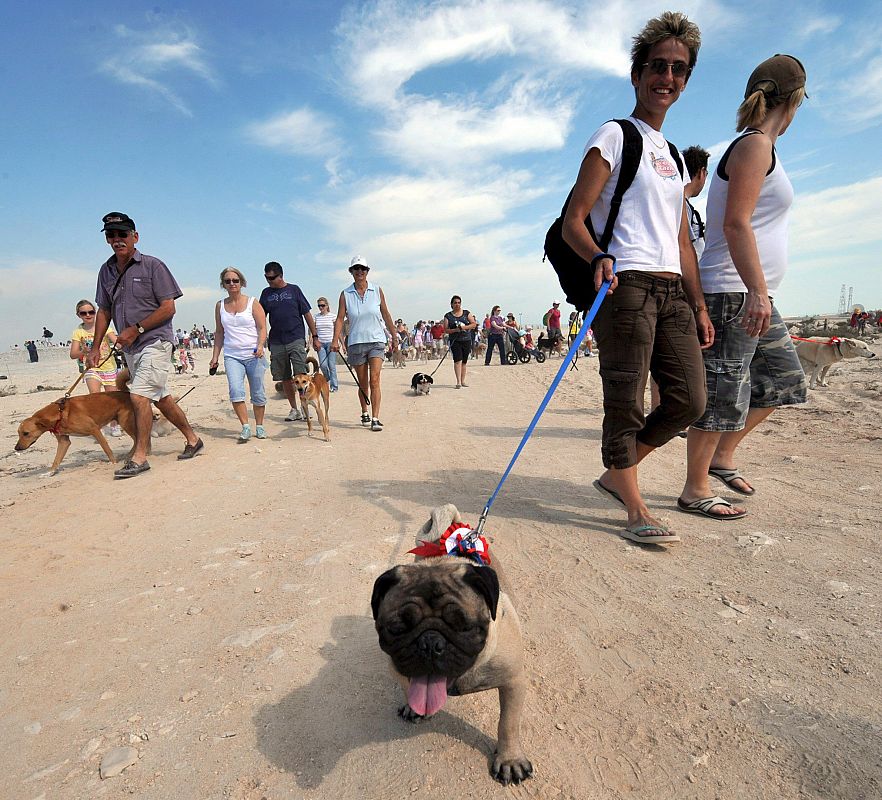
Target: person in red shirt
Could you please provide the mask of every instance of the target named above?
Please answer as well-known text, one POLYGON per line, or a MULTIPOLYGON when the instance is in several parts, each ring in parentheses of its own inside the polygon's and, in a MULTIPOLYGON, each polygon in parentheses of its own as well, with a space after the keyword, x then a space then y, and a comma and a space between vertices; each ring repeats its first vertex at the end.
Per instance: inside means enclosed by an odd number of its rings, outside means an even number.
POLYGON ((558 302, 554 302, 551 309, 547 313, 547 326, 549 338, 555 338, 558 336, 562 336, 560 320, 561 316, 558 302))
POLYGON ((432 337, 433 353, 435 357, 439 357, 443 348, 443 339, 445 331, 445 326, 440 320, 431 326, 430 331, 432 337))

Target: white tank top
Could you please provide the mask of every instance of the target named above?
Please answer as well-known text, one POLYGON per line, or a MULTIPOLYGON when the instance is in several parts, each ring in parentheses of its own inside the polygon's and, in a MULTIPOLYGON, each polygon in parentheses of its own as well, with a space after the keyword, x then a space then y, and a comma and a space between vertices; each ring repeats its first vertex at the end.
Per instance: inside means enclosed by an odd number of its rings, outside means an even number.
MULTIPOLYGON (((769 293, 773 295, 781 283, 787 268, 788 254, 788 225, 789 211, 794 198, 793 188, 773 147, 772 154, 773 163, 763 182, 751 220, 761 265, 769 293)), ((737 139, 729 147, 714 174, 709 191, 707 204, 706 245, 700 261, 700 273, 703 290, 707 293, 745 293, 747 289, 735 268, 723 230, 723 225, 729 186, 726 164, 728 156, 735 144, 747 135, 756 132, 749 131, 737 139)))
POLYGON ((224 302, 220 300, 220 318, 224 333, 223 351, 227 355, 241 359, 254 357, 254 351, 257 347, 257 329, 253 314, 254 297, 250 297, 243 312, 231 314, 225 310, 224 302))

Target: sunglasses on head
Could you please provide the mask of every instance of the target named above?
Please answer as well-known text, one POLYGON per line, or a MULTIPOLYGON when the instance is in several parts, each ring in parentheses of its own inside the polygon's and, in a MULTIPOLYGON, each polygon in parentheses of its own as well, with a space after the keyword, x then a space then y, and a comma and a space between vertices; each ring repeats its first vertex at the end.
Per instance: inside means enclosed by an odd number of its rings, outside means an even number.
POLYGON ((108 230, 104 232, 107 239, 116 238, 126 239, 132 231, 127 230, 108 230))
POLYGON ((644 63, 642 66, 649 68, 650 72, 657 75, 665 75, 670 67, 673 77, 684 77, 690 72, 690 68, 686 61, 681 61, 669 62, 660 58, 656 58, 644 63))
POLYGON ((238 284, 241 282, 239 278, 224 278, 223 281, 224 284, 238 284))
POLYGON ((95 315, 96 311, 94 309, 88 310, 83 309, 78 312, 77 312, 79 316, 83 317, 84 316, 91 316, 95 315))
POLYGON ((267 281, 271 281, 276 279, 277 278, 281 277, 281 273, 277 274, 265 274, 265 277, 267 281))

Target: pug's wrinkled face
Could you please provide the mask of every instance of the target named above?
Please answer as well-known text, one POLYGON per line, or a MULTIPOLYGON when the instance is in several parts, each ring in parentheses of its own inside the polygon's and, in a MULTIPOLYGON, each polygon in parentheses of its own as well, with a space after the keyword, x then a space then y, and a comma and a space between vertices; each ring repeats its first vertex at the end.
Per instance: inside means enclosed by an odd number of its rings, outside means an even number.
POLYGON ((485 647, 490 627, 495 618, 499 594, 498 578, 491 568, 472 565, 462 559, 442 557, 407 566, 395 567, 379 577, 374 586, 372 606, 381 649, 390 657, 397 672, 411 680, 408 702, 416 713, 429 716, 442 707, 453 682, 471 668, 485 647))

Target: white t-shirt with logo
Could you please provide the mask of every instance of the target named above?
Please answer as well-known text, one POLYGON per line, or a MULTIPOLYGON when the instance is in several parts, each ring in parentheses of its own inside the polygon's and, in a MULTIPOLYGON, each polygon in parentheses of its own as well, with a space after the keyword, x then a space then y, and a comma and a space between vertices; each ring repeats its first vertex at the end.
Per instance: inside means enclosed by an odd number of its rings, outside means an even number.
MULTIPOLYGON (((662 134, 642 122, 630 117, 643 138, 643 154, 634 181, 624 194, 608 251, 616 257, 616 271, 671 272, 681 274, 678 234, 684 205, 684 188, 689 175, 681 177, 667 143, 662 134), (664 142, 660 148, 655 142, 664 142)), ((624 135, 618 123, 611 121, 601 126, 587 142, 584 155, 595 147, 613 171, 589 215, 597 237, 601 236, 609 215, 609 208, 621 168, 624 135)))

